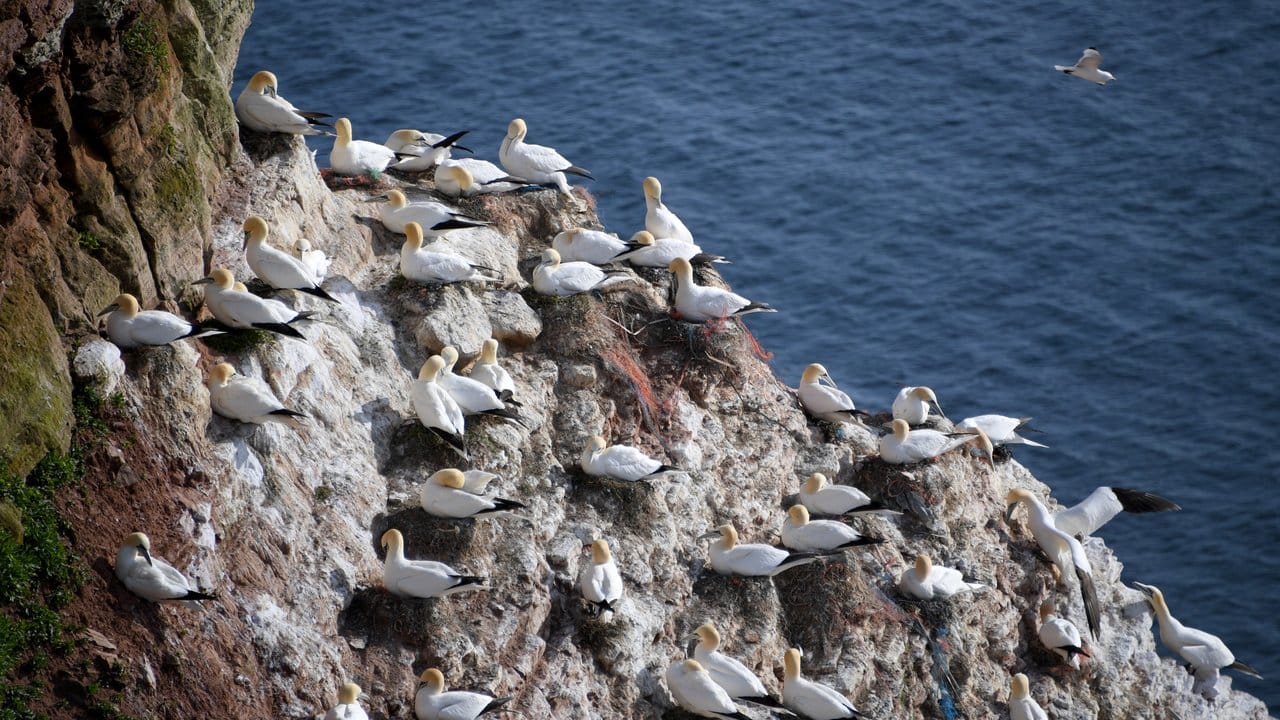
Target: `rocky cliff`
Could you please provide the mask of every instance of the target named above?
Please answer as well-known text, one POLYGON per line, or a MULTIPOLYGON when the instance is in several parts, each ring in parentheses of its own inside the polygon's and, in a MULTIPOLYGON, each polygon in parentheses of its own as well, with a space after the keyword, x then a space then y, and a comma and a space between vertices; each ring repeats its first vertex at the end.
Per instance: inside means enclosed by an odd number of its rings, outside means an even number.
POLYGON ((1121 565, 1098 539, 1087 543, 1105 610, 1102 633, 1083 672, 1066 671, 1035 642, 1034 608, 1046 593, 1083 618, 1077 595, 1057 588, 1023 521, 1003 522, 1003 498, 1016 485, 1049 494, 1016 460, 988 466, 958 452, 930 465, 896 469, 870 459, 875 438, 857 426, 831 427, 809 422, 743 326, 693 327, 668 317, 666 272, 646 271, 606 295, 548 300, 526 288, 530 270, 557 229, 597 224, 589 196, 542 191, 464 201, 463 210, 494 222, 491 228, 456 232, 446 242, 503 274, 503 287, 420 287, 397 278, 398 240, 376 222, 379 188, 329 189, 300 140, 239 136, 226 92, 249 6, 172 2, 26 4, 0 22, 0 64, 11 92, 0 95, 0 121, 15 151, 2 158, 0 328, 5 381, 0 389, 0 448, 11 473, 24 476, 46 452, 73 450, 84 476, 57 495, 63 540, 89 569, 61 616, 87 640, 54 654, 46 667, 16 667, 5 682, 37 688, 32 706, 52 717, 311 717, 331 705, 342 681, 360 683, 374 718, 411 717, 416 674, 437 665, 452 685, 515 696, 510 707, 525 717, 677 717, 660 678, 695 626, 714 620, 733 653, 778 689, 784 648, 803 646, 806 674, 838 688, 872 717, 1004 717, 1010 673, 1028 673, 1034 695, 1054 718, 1263 718, 1267 711, 1255 698, 1229 691, 1212 704, 1190 693, 1191 675, 1157 655, 1141 595, 1119 584, 1121 565), (326 286, 340 303, 288 298, 320 316, 304 328, 306 343, 269 336, 249 342, 191 341, 126 354, 120 364, 95 335, 94 314, 120 290, 193 317, 200 297, 187 283, 222 265, 246 278, 239 224, 248 213, 270 218, 278 245, 304 235, 334 259, 326 286), (409 386, 421 361, 447 343, 459 347, 466 364, 490 334, 502 341, 500 358, 516 378, 526 427, 490 418, 469 423, 470 466, 499 473, 498 493, 528 505, 521 513, 473 522, 436 520, 417 507, 416 488, 433 471, 461 461, 413 420, 409 386), (888 542, 765 580, 723 578, 709 571, 703 531, 731 521, 748 541, 772 542, 800 479, 815 471, 860 487, 905 513, 897 519, 866 518, 862 529, 888 542), (137 529, 149 533, 154 551, 220 594, 215 602, 158 606, 135 598, 114 579, 110 563, 123 536, 137 529), (379 537, 389 526, 404 532, 409 557, 437 559, 489 579, 487 590, 427 602, 396 599, 381 589, 379 537), (309 415, 307 429, 244 426, 211 414, 203 380, 210 365, 224 360, 267 382, 286 405, 309 415), (669 480, 626 485, 589 479, 575 467, 585 439, 599 432, 689 470, 669 480), (585 543, 600 536, 613 545, 628 592, 613 623, 601 624, 585 614, 575 586, 585 543), (893 590, 895 576, 920 552, 966 571, 991 589, 951 604, 907 602, 893 590), (112 398, 72 413, 74 386, 83 398, 112 398))

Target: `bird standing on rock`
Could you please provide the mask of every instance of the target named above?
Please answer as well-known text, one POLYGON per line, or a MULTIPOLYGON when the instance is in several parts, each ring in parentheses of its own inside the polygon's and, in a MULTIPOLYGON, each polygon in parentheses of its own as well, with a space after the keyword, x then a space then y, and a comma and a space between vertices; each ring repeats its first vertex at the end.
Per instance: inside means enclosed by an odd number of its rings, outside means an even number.
POLYGON ((682 258, 676 258, 669 264, 676 286, 674 310, 680 320, 692 323, 721 322, 730 317, 738 317, 755 312, 776 312, 775 309, 764 303, 754 302, 731 291, 720 288, 699 285, 694 282, 692 267, 689 261, 682 258))
POLYGON ((582 567, 579 577, 579 585, 582 595, 593 607, 600 622, 609 623, 623 594, 624 588, 620 574, 607 541, 603 539, 596 539, 590 545, 590 562, 582 567))
POLYGON ((150 539, 144 533, 136 532, 127 536, 117 554, 114 571, 117 577, 132 593, 152 602, 171 600, 202 600, 217 599, 214 595, 192 589, 185 576, 163 560, 150 555, 150 539))
POLYGON ((524 142, 527 132, 527 125, 523 119, 517 118, 509 122, 508 131, 499 149, 499 160, 510 175, 538 184, 553 184, 565 195, 572 194, 565 175, 570 174, 594 180, 590 172, 571 163, 553 148, 524 142))
POLYGON ((1147 597, 1157 619, 1161 641, 1170 650, 1176 653, 1189 663, 1196 679, 1192 690, 1212 699, 1218 695, 1216 686, 1222 669, 1232 669, 1259 679, 1264 679, 1254 668, 1238 660, 1219 637, 1197 629, 1187 627, 1171 614, 1162 592, 1158 587, 1135 582, 1134 586, 1147 597))
POLYGON ((214 412, 224 417, 241 422, 260 424, 267 422, 278 422, 297 429, 306 427, 301 421, 308 416, 286 408, 275 397, 268 386, 259 380, 239 375, 230 363, 220 363, 210 370, 207 382, 211 406, 214 412))
POLYGON ((292 289, 334 302, 338 302, 321 288, 311 268, 294 256, 276 248, 266 241, 270 233, 270 227, 265 219, 259 216, 251 216, 243 223, 245 256, 247 263, 256 276, 274 289, 292 289))
POLYGON ((338 695, 338 705, 328 711, 324 716, 324 720, 368 720, 368 714, 358 705, 358 699, 362 692, 360 687, 354 683, 346 683, 340 689, 338 695))
POLYGON ((335 127, 337 133, 330 155, 330 167, 335 174, 352 177, 367 176, 378 178, 383 171, 397 159, 395 152, 383 145, 368 141, 352 139, 352 128, 349 119, 344 117, 337 120, 335 127))

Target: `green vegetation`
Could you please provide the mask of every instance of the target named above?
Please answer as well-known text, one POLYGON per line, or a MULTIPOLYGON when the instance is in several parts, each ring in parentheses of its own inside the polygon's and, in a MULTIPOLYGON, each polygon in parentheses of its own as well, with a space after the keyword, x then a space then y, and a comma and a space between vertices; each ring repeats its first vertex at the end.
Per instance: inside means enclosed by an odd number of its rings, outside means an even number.
POLYGON ((225 355, 242 353, 256 348, 270 341, 272 333, 260 330, 240 330, 233 332, 206 336, 200 339, 209 348, 225 355))
POLYGON ((94 234, 88 231, 80 231, 78 238, 78 243, 83 250, 90 253, 98 251, 102 246, 101 240, 94 234))
POLYGON ((155 22, 150 20, 143 19, 136 22, 125 31, 122 44, 127 54, 133 59, 148 62, 157 69, 163 69, 168 63, 168 46, 155 22))

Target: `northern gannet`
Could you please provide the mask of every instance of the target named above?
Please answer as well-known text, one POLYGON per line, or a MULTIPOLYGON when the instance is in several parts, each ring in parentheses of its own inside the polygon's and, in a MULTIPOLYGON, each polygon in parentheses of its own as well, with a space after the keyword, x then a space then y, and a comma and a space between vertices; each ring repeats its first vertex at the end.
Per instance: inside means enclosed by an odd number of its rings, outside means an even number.
POLYGON ((248 292, 235 289, 236 282, 232 273, 224 268, 216 268, 208 276, 193 283, 210 285, 205 292, 205 303, 218 321, 232 328, 265 330, 301 339, 306 337, 291 324, 308 319, 316 313, 310 311, 299 313, 280 301, 258 297, 248 292))
POLYGON ((471 378, 482 383, 492 389, 498 396, 506 401, 510 401, 515 389, 514 381, 507 370, 498 364, 497 359, 498 341, 492 337, 483 342, 480 355, 470 373, 471 378))
POLYGON ((643 189, 646 203, 645 230, 652 234, 655 239, 670 239, 692 244, 693 236, 680 219, 662 203, 662 186, 657 178, 651 176, 645 178, 643 182, 643 189))
POLYGON ((513 177, 494 164, 484 160, 466 158, 443 161, 437 166, 434 177, 435 186, 437 191, 449 197, 455 197, 506 192, 524 187, 531 184, 521 178, 513 177))
POLYGON ((559 233, 553 238, 552 246, 560 255, 563 262, 580 261, 596 265, 605 265, 618 260, 619 256, 636 249, 637 245, 620 239, 617 235, 607 232, 574 227, 559 233))
POLYGON ((665 675, 667 685, 678 706, 700 717, 719 718, 732 718, 736 720, 751 720, 750 717, 740 712, 727 692, 713 680, 711 676, 696 659, 674 661, 668 668, 665 675))
POLYGON ((456 451, 466 457, 464 436, 465 432, 465 422, 462 410, 449 394, 437 381, 446 362, 439 356, 432 356, 425 362, 412 386, 411 397, 417 415, 422 424, 442 439, 456 451))
POLYGON ((883 539, 863 536, 844 523, 830 520, 810 520, 809 513, 805 505, 794 505, 788 511, 781 530, 781 537, 783 545, 793 550, 822 552, 840 550, 863 545, 883 544, 883 539))
POLYGON ((129 349, 145 346, 155 346, 167 344, 176 340, 213 332, 209 329, 189 322, 169 312, 157 310, 141 311, 137 300, 132 294, 124 293, 117 296, 114 301, 100 312, 98 316, 107 315, 106 328, 109 339, 120 348, 129 349))
POLYGON ((926 554, 917 556, 913 566, 904 571, 899 578, 898 587, 899 592, 921 600, 947 599, 959 593, 978 590, 987 587, 983 584, 966 582, 960 571, 942 566, 935 566, 926 554))
POLYGON ((601 476, 627 481, 636 481, 653 479, 668 473, 683 472, 680 468, 662 463, 648 456, 636 448, 625 445, 606 446, 605 438, 597 435, 589 437, 580 458, 580 466, 585 473, 592 476, 601 476))
POLYGON ((582 595, 592 606, 599 620, 606 623, 610 621, 623 594, 623 584, 618 568, 612 557, 610 546, 605 539, 595 539, 590 546, 591 561, 580 570, 579 585, 582 595))
POLYGON ((842 485, 828 485, 826 476, 820 473, 814 473, 802 484, 798 496, 801 503, 812 513, 835 516, 863 512, 877 512, 889 514, 901 514, 887 508, 882 504, 872 500, 862 491, 853 487, 842 485))
POLYGON ((1117 487, 1099 486, 1087 498, 1074 506, 1053 514, 1055 527, 1072 536, 1090 536, 1122 511, 1137 514, 1181 510, 1180 506, 1160 496, 1147 492, 1117 487))
POLYGON ((1007 505, 1006 522, 1012 522, 1013 513, 1019 503, 1028 505, 1028 519, 1031 531, 1040 547, 1057 568, 1062 578, 1073 574, 1079 582, 1089 627, 1094 638, 1100 637, 1100 606, 1090 564, 1083 547, 1075 537, 1057 528, 1054 524, 1054 519, 1047 509, 1030 491, 1023 488, 1016 488, 1008 493, 1006 500, 1007 505))
POLYGON ((328 127, 321 119, 332 117, 327 114, 299 110, 277 93, 277 77, 272 73, 266 70, 255 73, 236 100, 235 113, 241 124, 254 131, 300 135, 330 135, 329 131, 316 127, 316 125, 328 127))
POLYGON ((473 720, 487 713, 496 711, 512 700, 512 697, 497 698, 481 693, 465 691, 445 691, 444 676, 437 668, 429 668, 420 675, 420 686, 415 695, 415 714, 418 720, 473 720))
POLYGON ((451 148, 455 146, 462 150, 468 149, 455 143, 470 131, 464 130, 447 136, 406 128, 394 131, 384 143, 384 146, 394 152, 399 161, 392 165, 391 169, 409 172, 419 172, 427 170, 449 159, 451 155, 451 148))
POLYGON ((310 241, 305 238, 298 238, 291 249, 291 254, 311 270, 314 280, 318 284, 324 280, 331 262, 322 250, 314 249, 310 241))
POLYGON ((847 394, 840 390, 825 368, 822 364, 814 363, 807 366, 803 372, 798 391, 799 400, 803 408, 808 414, 817 419, 832 422, 853 422, 855 416, 866 416, 867 412, 856 409, 852 400, 847 394))
POLYGON ((500 162, 510 175, 538 184, 555 184, 563 194, 571 193, 565 174, 572 174, 594 180, 593 176, 586 170, 571 163, 551 147, 524 143, 528 127, 523 119, 517 118, 509 122, 508 131, 500 147, 499 154, 500 162))
POLYGON ((782 707, 781 702, 770 695, 760 679, 741 662, 720 652, 721 636, 713 624, 707 623, 699 627, 688 639, 697 639, 698 642, 694 650, 694 658, 731 699, 749 702, 776 708, 782 707))
POLYGON ((682 258, 692 263, 713 263, 732 264, 723 257, 705 253, 697 244, 673 239, 655 239, 649 231, 642 230, 635 233, 629 241, 637 248, 614 259, 618 261, 624 261, 634 266, 640 267, 669 268, 671 262, 677 258, 682 258))
POLYGON ((544 295, 565 297, 596 289, 603 289, 628 278, 604 271, 592 264, 579 261, 562 263, 558 251, 549 248, 542 252, 540 264, 533 269, 532 284, 537 292, 544 295))
POLYGON ((1017 434, 1018 430, 1035 430, 1028 427, 1031 418, 1015 418, 992 414, 966 418, 954 426, 957 431, 962 431, 968 429, 980 429, 984 431, 992 443, 997 446, 1003 445, 1022 444, 1034 447, 1047 448, 1047 446, 1023 437, 1017 434))
POLYGON ((368 175, 376 178, 390 165, 396 161, 396 153, 384 146, 370 141, 352 139, 352 127, 348 118, 338 118, 335 125, 336 135, 330 155, 330 167, 335 174, 346 176, 361 176, 368 175))
POLYGON ((416 222, 408 222, 405 227, 405 237, 400 253, 400 272, 404 278, 418 282, 432 284, 445 284, 461 282, 501 282, 500 278, 488 276, 485 272, 495 272, 490 268, 473 264, 464 258, 455 254, 424 249, 423 244, 424 240, 422 227, 416 222))
POLYGON ((969 442, 976 443, 989 458, 991 452, 990 443, 980 429, 974 436, 962 433, 948 434, 929 429, 912 430, 907 420, 895 419, 892 424, 892 433, 881 437, 879 441, 879 456, 883 461, 893 464, 906 464, 920 462, 934 458, 969 442))
POLYGON ((488 226, 488 221, 471 218, 444 204, 434 201, 417 201, 409 203, 404 193, 397 189, 392 189, 385 195, 387 202, 379 208, 381 222, 391 232, 405 234, 407 223, 414 222, 422 227, 424 234, 434 238, 449 230, 488 226))
POLYGON ((470 590, 483 589, 484 577, 462 575, 446 564, 434 561, 407 560, 404 555, 404 538, 397 529, 389 529, 381 536, 381 545, 387 550, 383 568, 383 581, 387 590, 398 597, 432 598, 445 596, 470 590))
POLYGON ((817 561, 821 556, 811 552, 789 552, 766 544, 738 544, 737 530, 729 523, 703 534, 702 538, 719 538, 709 546, 711 567, 721 575, 756 577, 771 577, 790 568, 817 561))
POLYGON ((192 589, 185 576, 166 562, 151 555, 149 538, 141 532, 135 532, 126 537, 116 556, 115 573, 127 589, 140 597, 153 602, 168 600, 199 600, 216 599, 215 595, 192 589))
POLYGON ((830 687, 804 678, 801 673, 801 651, 796 648, 789 648, 784 655, 783 705, 801 717, 811 720, 836 720, 842 718, 856 718, 865 717, 848 699, 830 687))
POLYGON ((1011 720, 1049 720, 1047 714, 1035 700, 1030 696, 1028 679, 1025 674, 1019 673, 1013 676, 1011 683, 1011 691, 1008 705, 1011 720))
POLYGON ((433 473, 419 490, 419 497, 422 508, 431 515, 450 518, 467 518, 507 512, 526 507, 520 502, 503 498, 486 498, 466 490, 466 478, 463 472, 452 468, 447 468, 433 473))
POLYGON ((1089 47, 1083 53, 1081 57, 1074 66, 1069 66, 1054 65, 1055 70, 1104 86, 1108 82, 1115 79, 1112 73, 1100 70, 1103 57, 1096 47, 1089 47))
POLYGON ((1063 658, 1073 669, 1079 669, 1079 656, 1091 657, 1083 647, 1083 641, 1078 629, 1068 620, 1056 615, 1053 603, 1046 600, 1041 605, 1039 611, 1040 626, 1038 632, 1038 638, 1045 647, 1063 658))
POLYGON ((518 414, 507 408, 504 402, 493 389, 475 379, 454 374, 452 370, 459 357, 456 349, 451 346, 447 346, 441 349, 440 357, 445 361, 437 381, 453 399, 465 415, 485 414, 503 418, 524 425, 518 414))
POLYGON ((1212 699, 1217 696, 1216 684, 1222 669, 1233 669, 1259 679, 1261 675, 1249 665, 1237 660, 1219 637, 1197 629, 1187 627, 1171 615, 1161 590, 1155 586, 1134 582, 1135 587, 1147 596, 1158 622, 1161 641, 1170 650, 1176 653, 1189 663, 1194 671, 1195 681, 1192 690, 1212 699))
POLYGON ((317 296, 333 302, 338 302, 321 288, 310 268, 297 258, 274 247, 266 241, 270 231, 267 221, 259 216, 251 216, 243 223, 245 252, 247 263, 256 276, 273 288, 280 289, 292 289, 317 296))
POLYGON ((324 716, 324 720, 368 720, 368 714, 358 705, 358 699, 362 692, 361 688, 354 683, 346 683, 338 691, 338 705, 330 709, 324 716))
POLYGON ((670 263, 669 270, 673 273, 676 284, 675 303, 675 310, 681 320, 694 323, 704 323, 710 321, 721 321, 729 317, 737 317, 754 312, 777 312, 774 308, 762 303, 753 302, 728 290, 695 284, 691 264, 683 258, 677 258, 670 263))
POLYGON ((305 427, 301 421, 308 416, 286 408, 277 400, 267 385, 259 380, 240 375, 230 363, 221 363, 211 368, 207 382, 211 407, 218 414, 237 421, 259 424, 270 421, 282 423, 297 429, 305 427))
POLYGON ((911 425, 919 425, 926 422, 930 409, 935 410, 940 417, 946 417, 939 405, 937 398, 933 390, 924 386, 905 387, 900 390, 892 405, 892 415, 894 419, 903 419, 911 425))

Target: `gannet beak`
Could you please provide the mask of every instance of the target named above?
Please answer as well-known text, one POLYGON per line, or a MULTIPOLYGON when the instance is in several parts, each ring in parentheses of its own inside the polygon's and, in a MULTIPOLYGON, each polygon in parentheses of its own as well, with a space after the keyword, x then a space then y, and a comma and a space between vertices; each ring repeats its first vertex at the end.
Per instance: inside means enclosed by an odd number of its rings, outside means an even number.
POLYGON ((720 537, 720 532, 718 528, 717 529, 713 529, 701 535, 700 535, 698 539, 705 539, 716 538, 720 537))
POLYGON ((1153 596, 1154 592, 1157 588, 1156 587, 1134 581, 1133 586, 1149 598, 1153 596))
POLYGON ((98 313, 98 317, 104 316, 119 308, 119 306, 116 302, 111 304, 98 313))
POLYGON ((192 282, 191 285, 196 285, 209 284, 213 282, 213 279, 210 277, 205 277, 192 282))
POLYGON ((1012 523, 1014 511, 1015 511, 1018 503, 1012 503, 1007 505, 1005 516, 1006 523, 1012 523))
POLYGON ((943 411, 938 403, 934 401, 930 401, 929 404, 932 409, 941 417, 944 419, 949 419, 943 411))
POLYGON ((242 247, 247 247, 247 243, 250 238, 251 234, 246 230, 243 234, 243 243, 242 247))
POLYGON ((695 640, 700 640, 700 638, 696 632, 681 638, 681 642, 687 642, 695 640))
POLYGON ((153 566, 154 564, 147 548, 143 545, 139 545, 138 548, 142 554, 145 559, 147 560, 148 564, 153 566))

